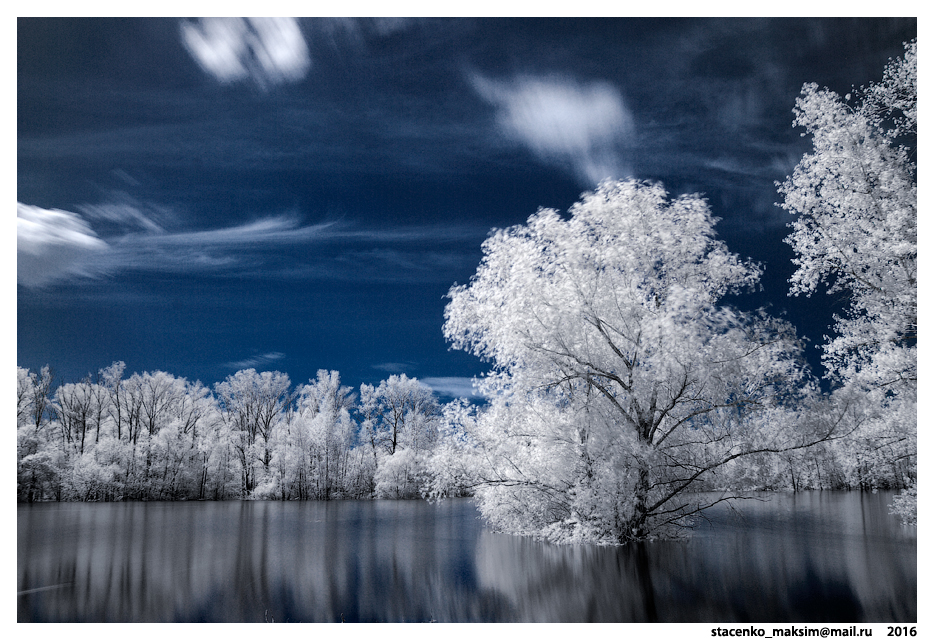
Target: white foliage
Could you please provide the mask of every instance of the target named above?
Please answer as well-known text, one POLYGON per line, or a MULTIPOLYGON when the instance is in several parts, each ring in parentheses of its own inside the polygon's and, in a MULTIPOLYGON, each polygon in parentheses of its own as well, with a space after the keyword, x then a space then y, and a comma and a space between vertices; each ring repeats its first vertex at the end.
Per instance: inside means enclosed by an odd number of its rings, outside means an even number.
POLYGON ((239 371, 215 385, 222 416, 229 426, 234 437, 233 445, 240 459, 242 492, 243 497, 250 495, 255 487, 269 479, 271 474, 270 465, 273 455, 274 431, 282 420, 283 413, 292 401, 290 390, 291 385, 288 375, 281 372, 257 372, 252 368, 239 371))
POLYGON ((463 399, 457 399, 442 407, 442 417, 438 424, 438 437, 434 448, 426 458, 425 464, 426 472, 421 489, 423 496, 429 500, 439 500, 446 497, 459 496, 472 490, 478 483, 478 472, 482 467, 477 460, 482 451, 474 437, 478 413, 477 406, 472 405, 463 399))
POLYGON ((419 476, 423 466, 422 453, 410 448, 402 448, 391 454, 382 453, 378 458, 376 470, 374 476, 375 492, 376 498, 393 499, 415 498, 419 495, 419 476))
POLYGON ((694 195, 670 200, 661 185, 632 181, 603 183, 571 208, 568 220, 553 210, 540 210, 523 225, 494 232, 483 245, 484 257, 469 285, 452 288, 443 332, 453 345, 493 362, 493 373, 482 382, 482 390, 494 400, 477 420, 472 435, 483 453, 477 494, 482 512, 495 527, 511 532, 536 533, 554 540, 583 540, 618 543, 664 529, 684 512, 672 502, 698 478, 744 448, 730 446, 726 438, 739 422, 730 418, 772 406, 804 377, 798 344, 789 325, 761 314, 746 314, 717 304, 722 295, 755 286, 760 268, 740 260, 714 237, 714 220, 704 199, 694 195))
POLYGON ((836 92, 806 83, 796 104, 794 125, 803 127, 813 140, 813 151, 804 156, 790 177, 779 186, 784 209, 797 216, 786 241, 795 251, 797 268, 790 281, 792 294, 811 294, 824 282, 829 293, 848 292, 851 304, 846 316, 835 319, 836 337, 826 343, 824 360, 831 376, 869 386, 916 384, 917 284, 917 196, 915 151, 903 143, 913 143, 916 129, 916 43, 907 43, 905 56, 887 65, 883 81, 842 98, 836 92))
POLYGON ((893 503, 890 507, 890 513, 898 516, 904 525, 916 525, 917 521, 917 487, 914 483, 913 485, 905 489, 898 495, 894 497, 893 503))
POLYGON ((435 419, 438 413, 438 405, 431 390, 415 379, 401 374, 391 376, 377 386, 361 384, 359 412, 362 418, 362 439, 369 441, 374 449, 393 454, 400 448, 428 449, 435 440, 435 419))

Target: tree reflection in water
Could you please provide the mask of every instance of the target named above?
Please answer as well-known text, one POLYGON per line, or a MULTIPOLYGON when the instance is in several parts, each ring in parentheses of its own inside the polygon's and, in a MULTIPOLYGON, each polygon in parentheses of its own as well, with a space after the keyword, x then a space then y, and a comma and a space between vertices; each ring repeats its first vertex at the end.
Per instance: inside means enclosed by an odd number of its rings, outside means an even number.
POLYGON ((18 507, 18 621, 527 621, 846 622, 879 621, 908 622, 916 620, 916 528, 903 526, 885 510, 891 494, 815 493, 777 496, 767 503, 743 503, 741 516, 719 510, 686 541, 657 541, 620 547, 558 546, 486 531, 470 501, 458 500, 432 505, 420 501, 49 504, 18 507))

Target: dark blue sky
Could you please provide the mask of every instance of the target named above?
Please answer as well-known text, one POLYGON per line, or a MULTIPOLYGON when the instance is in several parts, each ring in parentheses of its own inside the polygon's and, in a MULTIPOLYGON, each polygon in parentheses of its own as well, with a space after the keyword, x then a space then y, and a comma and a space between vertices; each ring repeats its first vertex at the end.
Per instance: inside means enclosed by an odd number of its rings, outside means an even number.
POLYGON ((788 175, 811 143, 791 127, 793 104, 804 82, 816 82, 841 92, 880 79, 888 58, 902 55, 902 43, 916 36, 916 19, 812 19, 310 20, 258 23, 152 19, 18 19, 17 37, 18 365, 36 369, 48 363, 64 383, 123 359, 129 371, 160 370, 211 384, 244 367, 285 371, 295 383, 306 382, 320 368, 339 370, 346 385, 375 382, 400 371, 425 380, 441 392, 459 389, 485 367, 474 358, 448 349, 441 332, 446 290, 472 277, 489 229, 521 223, 540 206, 564 210, 605 176, 661 180, 672 195, 703 191, 721 222, 717 230, 733 251, 765 264, 764 291, 732 301, 745 309, 764 305, 786 317, 817 345, 831 321, 832 300, 787 298, 791 251, 782 242, 789 216, 777 207, 776 181, 788 175))

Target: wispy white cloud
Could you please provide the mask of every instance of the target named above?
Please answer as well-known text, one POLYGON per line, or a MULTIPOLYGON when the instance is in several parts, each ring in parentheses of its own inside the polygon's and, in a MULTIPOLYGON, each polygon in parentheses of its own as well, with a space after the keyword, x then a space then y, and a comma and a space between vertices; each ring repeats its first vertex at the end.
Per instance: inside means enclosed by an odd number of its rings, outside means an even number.
POLYGON ((378 34, 385 36, 393 34, 407 29, 415 20, 407 17, 375 17, 369 20, 378 34))
POLYGON ((330 222, 306 226, 301 225, 297 217, 285 215, 262 218, 239 225, 215 229, 128 237, 141 243, 154 246, 187 248, 193 246, 208 248, 215 247, 234 247, 248 245, 296 243, 324 236, 327 230, 337 224, 330 222))
POLYGON ((521 76, 510 81, 493 80, 476 74, 471 79, 476 92, 497 109, 497 120, 503 132, 521 142, 544 161, 572 170, 578 177, 592 186, 604 179, 625 177, 629 172, 623 153, 635 134, 634 119, 621 94, 614 86, 603 82, 582 84, 568 78, 521 76))
POLYGON ((414 366, 414 364, 410 362, 386 362, 388 363, 383 363, 372 365, 372 368, 392 374, 404 373, 411 370, 414 366))
POLYGON ((278 251, 289 247, 316 246, 318 250, 305 254, 305 259, 321 267, 321 260, 328 259, 325 271, 302 269, 296 264, 282 265, 278 273, 312 276, 317 271, 324 275, 341 269, 356 273, 381 269, 402 270, 434 270, 451 266, 458 256, 438 251, 404 251, 393 249, 394 245, 408 245, 431 242, 435 248, 440 243, 484 237, 486 229, 451 226, 419 226, 395 229, 361 228, 347 222, 333 221, 303 226, 296 216, 284 215, 264 218, 240 225, 216 229, 157 234, 149 233, 129 233, 112 240, 108 259, 113 269, 137 269, 172 272, 229 270, 235 268, 251 268, 267 263, 267 276, 273 276, 277 272, 268 266, 268 259, 276 256, 278 251), (341 248, 322 253, 326 246, 341 248))
POLYGON ((391 228, 363 227, 350 221, 334 220, 305 225, 296 213, 264 217, 237 225, 211 229, 168 231, 167 227, 176 227, 183 217, 167 208, 123 198, 111 203, 78 205, 79 214, 18 204, 20 284, 31 288, 76 276, 105 276, 127 271, 172 274, 206 274, 288 279, 306 279, 426 282, 465 266, 465 261, 477 261, 472 249, 489 231, 485 226, 421 225, 391 228))
POLYGON ((107 203, 94 205, 87 204, 76 207, 86 219, 93 221, 101 221, 113 224, 122 228, 138 229, 146 232, 157 233, 165 232, 163 227, 155 221, 155 217, 152 213, 145 211, 141 206, 126 199, 122 199, 122 202, 107 203))
POLYGON ((455 240, 476 236, 477 227, 461 227, 453 225, 417 226, 383 229, 358 227, 350 223, 333 220, 311 225, 302 225, 298 216, 286 214, 266 217, 235 226, 205 230, 157 234, 127 234, 122 242, 143 244, 158 247, 177 247, 188 248, 194 246, 205 248, 292 244, 310 241, 337 241, 371 243, 375 242, 402 243, 413 242, 455 240))
POLYGON ((331 17, 327 18, 317 18, 311 24, 311 28, 315 31, 315 35, 330 41, 336 48, 340 41, 349 42, 361 48, 368 34, 374 34, 381 37, 388 36, 407 29, 419 19, 400 17, 375 17, 371 18, 357 17, 331 17))
POLYGON ((57 209, 49 210, 17 202, 17 282, 27 287, 39 287, 73 275, 93 276, 96 271, 95 262, 108 248, 107 243, 100 239, 86 222, 77 214, 57 209))
POLYGON ((115 169, 111 171, 111 174, 122 182, 132 187, 139 187, 141 183, 135 178, 125 171, 121 169, 115 169))
POLYGON ((272 364, 285 358, 285 354, 278 352, 272 352, 237 361, 229 362, 222 365, 222 368, 239 370, 260 367, 272 364))
POLYGON ((297 217, 284 215, 263 218, 239 225, 214 229, 156 233, 132 231, 110 239, 110 250, 104 258, 107 269, 114 272, 128 270, 170 273, 239 273, 262 266, 282 248, 326 240, 331 236, 327 231, 337 223, 323 223, 315 225, 301 225, 297 217))
POLYGON ((223 84, 250 79, 262 88, 303 79, 312 65, 306 42, 295 18, 202 18, 195 22, 186 20, 181 23, 181 33, 182 43, 200 66, 223 84))
POLYGON ((440 396, 456 398, 479 398, 483 396, 473 385, 473 379, 468 377, 426 377, 418 380, 424 385, 440 396))

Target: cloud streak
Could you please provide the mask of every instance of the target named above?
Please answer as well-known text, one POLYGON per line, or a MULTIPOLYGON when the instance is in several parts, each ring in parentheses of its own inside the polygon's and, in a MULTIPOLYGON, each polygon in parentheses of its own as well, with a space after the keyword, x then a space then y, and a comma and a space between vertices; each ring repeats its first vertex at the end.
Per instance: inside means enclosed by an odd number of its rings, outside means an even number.
POLYGON ((540 159, 556 166, 571 169, 576 176, 591 187, 607 177, 621 178, 630 173, 621 152, 635 135, 634 120, 619 91, 609 83, 597 82, 582 84, 567 78, 522 76, 510 81, 493 80, 476 74, 471 79, 474 89, 487 102, 497 108, 497 121, 502 131, 525 145, 540 159))
POLYGON ((160 208, 154 211, 146 211, 144 207, 134 201, 128 194, 118 193, 119 202, 113 202, 94 205, 86 204, 76 207, 85 219, 110 225, 118 229, 133 229, 151 233, 161 233, 165 231, 162 225, 156 222, 156 218, 171 218, 171 212, 164 208, 160 208))
POLYGON ((442 397, 461 398, 480 398, 484 396, 474 387, 473 378, 465 377, 426 377, 418 380, 425 386, 429 388, 434 392, 442 397))
POLYGON ((387 362, 370 366, 374 369, 392 374, 404 373, 415 367, 415 364, 411 362, 387 362))
POLYGON ((223 368, 228 369, 240 370, 265 366, 281 360, 285 358, 285 354, 278 352, 272 352, 238 361, 229 362, 222 365, 223 368))
POLYGON ((198 22, 183 21, 180 26, 182 43, 202 69, 224 84, 250 79, 263 89, 288 82, 295 82, 304 78, 312 64, 306 43, 295 18, 201 18, 198 22))

